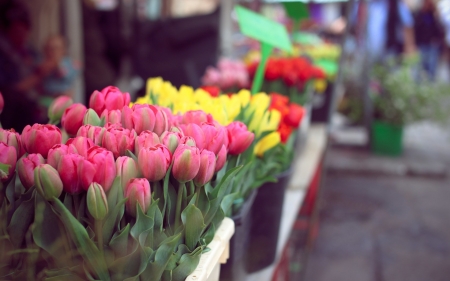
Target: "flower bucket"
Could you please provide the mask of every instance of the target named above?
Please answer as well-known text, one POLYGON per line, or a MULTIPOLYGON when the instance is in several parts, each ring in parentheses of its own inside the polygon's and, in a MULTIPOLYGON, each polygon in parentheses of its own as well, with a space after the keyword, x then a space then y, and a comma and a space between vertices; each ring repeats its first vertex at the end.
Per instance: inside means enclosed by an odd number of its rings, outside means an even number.
POLYGON ((402 153, 403 149, 403 126, 394 125, 380 121, 374 121, 372 125, 372 151, 377 154, 383 155, 394 156, 398 156, 402 153))
POLYGON ((248 258, 248 253, 249 243, 251 239, 250 233, 251 221, 252 218, 251 213, 251 209, 258 191, 254 190, 244 204, 239 213, 232 217, 235 224, 235 233, 230 242, 230 256, 227 263, 222 266, 220 278, 221 281, 240 281, 245 280, 248 273, 246 269, 246 261, 248 258))
POLYGON ((250 273, 258 271, 270 265, 275 261, 279 231, 285 194, 285 191, 289 183, 292 173, 292 169, 288 169, 277 177, 278 181, 275 183, 266 183, 260 187, 251 210, 251 222, 249 250, 247 261, 247 269, 250 273))

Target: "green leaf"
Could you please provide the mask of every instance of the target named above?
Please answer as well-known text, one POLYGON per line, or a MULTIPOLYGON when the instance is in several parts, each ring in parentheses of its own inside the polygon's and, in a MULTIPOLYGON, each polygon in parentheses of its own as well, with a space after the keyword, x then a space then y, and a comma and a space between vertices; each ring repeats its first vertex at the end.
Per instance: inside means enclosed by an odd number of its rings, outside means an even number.
POLYGON ((199 263, 202 252, 202 247, 198 247, 196 250, 189 254, 184 254, 181 258, 178 267, 173 270, 172 275, 172 280, 175 281, 182 281, 186 279, 197 267, 199 263))
POLYGON ((137 157, 132 151, 128 150, 126 152, 126 156, 130 157, 131 158, 137 163, 138 163, 138 159, 137 157))
POLYGON ((47 278, 43 279, 46 281, 84 281, 84 279, 74 274, 67 274, 63 275, 47 278))
POLYGON ((167 206, 165 218, 166 218, 168 229, 170 229, 172 225, 173 226, 175 221, 176 211, 177 194, 175 188, 170 184, 169 183, 168 187, 167 206))
MULTIPOLYGON (((164 201, 164 206, 162 211, 162 215, 164 218, 167 211, 167 208, 171 209, 171 199, 169 193, 169 181, 173 164, 171 164, 168 170, 164 179, 163 187, 164 201)), ((168 220, 168 224, 170 227, 170 220, 168 220)), ((170 216, 170 212, 168 216, 169 218, 170 216)))
POLYGON ((122 257, 126 255, 127 255, 128 250, 128 246, 130 230, 130 224, 127 224, 126 227, 119 231, 115 233, 109 244, 109 245, 114 252, 117 257, 122 257))
POLYGON ((143 232, 153 228, 154 224, 154 223, 153 219, 143 213, 142 209, 139 204, 136 204, 137 211, 136 212, 137 215, 136 222, 132 228, 131 229, 131 235, 138 241, 139 237, 143 232))
POLYGON ((159 203, 160 199, 158 199, 152 203, 147 212, 147 215, 154 220, 154 226, 155 230, 157 229, 160 231, 164 230, 163 229, 163 218, 161 212, 159 208, 159 203))
POLYGON ((117 176, 114 180, 113 184, 108 192, 107 191, 108 210, 114 210, 118 204, 122 201, 124 197, 123 194, 123 190, 121 184, 121 177, 117 176))
POLYGON ((219 226, 225 217, 225 215, 222 209, 220 208, 216 213, 214 217, 211 222, 211 225, 215 225, 219 226))
POLYGON ((0 163, 0 172, 1 174, 8 175, 9 171, 9 169, 11 166, 12 165, 3 164, 5 163, 0 163))
POLYGON ((178 263, 183 255, 186 253, 190 253, 191 252, 187 247, 185 244, 181 244, 178 246, 178 250, 174 253, 172 255, 166 267, 166 271, 171 271, 177 267, 178 263))
POLYGON ((35 207, 34 204, 35 200, 33 196, 28 200, 23 202, 16 210, 13 215, 10 223, 8 227, 8 231, 10 238, 11 243, 13 244, 15 248, 20 248, 23 243, 24 238, 33 220, 34 216, 34 211, 35 207))
POLYGON ((113 208, 115 209, 109 209, 109 212, 103 226, 103 240, 106 241, 110 241, 111 237, 113 234, 116 227, 118 226, 123 215, 124 207, 124 205, 127 200, 127 198, 120 200, 120 202, 113 208))
POLYGON ((210 224, 210 225, 207 230, 202 236, 200 240, 201 240, 201 244, 204 246, 207 246, 214 238, 216 231, 216 229, 215 224, 210 224))
POLYGON ((85 260, 89 262, 90 265, 100 279, 107 281, 110 280, 110 277, 106 267, 106 264, 104 258, 100 253, 94 242, 90 239, 86 230, 72 214, 67 210, 62 202, 58 199, 54 197, 54 206, 56 211, 58 212, 62 219, 61 219, 77 248, 79 252, 85 260))
POLYGON ((186 209, 182 212, 181 217, 182 221, 185 227, 185 238, 186 244, 188 248, 194 250, 196 247, 200 239, 200 237, 206 227, 203 216, 200 210, 192 204, 191 204, 186 207, 186 209))
POLYGON ((200 192, 200 196, 198 202, 197 201, 197 206, 202 212, 203 216, 206 216, 207 212, 209 211, 210 207, 209 199, 205 188, 201 188, 200 192))
POLYGON ((230 211, 234 201, 239 195, 238 193, 231 193, 233 194, 226 195, 223 199, 221 203, 221 207, 224 214, 230 217, 231 217, 231 213, 230 211))
POLYGON ((113 280, 121 281, 130 278, 132 278, 128 280, 132 280, 137 277, 146 269, 147 257, 144 250, 140 246, 137 242, 136 247, 131 254, 120 258, 114 261, 109 268, 112 273, 113 271, 113 280))

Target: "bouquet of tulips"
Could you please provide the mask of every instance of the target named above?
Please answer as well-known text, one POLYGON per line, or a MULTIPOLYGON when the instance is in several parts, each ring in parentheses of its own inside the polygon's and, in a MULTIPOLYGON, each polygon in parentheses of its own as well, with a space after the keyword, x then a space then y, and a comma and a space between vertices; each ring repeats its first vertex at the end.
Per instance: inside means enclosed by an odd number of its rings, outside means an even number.
POLYGON ((254 135, 239 123, 233 126, 233 138, 229 138, 230 129, 221 125, 210 115, 201 111, 173 114, 170 109, 155 105, 129 105, 130 97, 115 87, 108 87, 100 91, 95 91, 91 97, 88 110, 83 104, 75 104, 67 97, 57 98, 49 109, 50 124, 36 124, 26 127, 20 135, 13 130, 0 129, 0 275, 3 280, 183 280, 197 267, 199 260, 236 197, 232 192, 236 174, 244 168, 226 159, 228 154, 238 157, 252 145, 254 135), (63 133, 56 125, 61 121, 63 133))
MULTIPOLYGON (((221 95, 210 94, 202 88, 195 90, 191 87, 183 86, 177 89, 171 83, 158 78, 148 79, 146 96, 137 99, 136 104, 160 104, 172 108, 174 112, 183 114, 192 110, 200 110, 211 114, 216 120, 227 128, 229 140, 239 139, 238 143, 251 144, 248 150, 238 157, 230 151, 228 158, 229 163, 240 163, 245 164, 244 168, 236 174, 237 184, 233 185, 233 193, 237 194, 233 207, 233 213, 237 212, 252 190, 269 181, 275 181, 275 177, 286 169, 286 162, 282 157, 274 157, 282 147, 286 152, 293 150, 285 149, 293 129, 286 130, 283 120, 283 116, 280 111, 281 107, 271 106, 272 97, 264 93, 260 93, 252 96, 248 90, 242 90, 235 94, 221 95), (248 135, 248 131, 254 132, 254 140, 252 135, 248 135)), ((298 126, 303 115, 301 109, 290 107, 286 104, 287 108, 283 107, 285 113, 291 109, 297 116, 294 126, 298 126), (300 110, 301 114, 296 113, 300 110)), ((196 139, 203 139, 202 133, 198 130, 189 134, 196 139)), ((220 91, 215 88, 214 93, 220 91)), ((289 145, 293 147, 293 140, 289 145)), ((289 156, 283 158, 293 159, 289 156)))

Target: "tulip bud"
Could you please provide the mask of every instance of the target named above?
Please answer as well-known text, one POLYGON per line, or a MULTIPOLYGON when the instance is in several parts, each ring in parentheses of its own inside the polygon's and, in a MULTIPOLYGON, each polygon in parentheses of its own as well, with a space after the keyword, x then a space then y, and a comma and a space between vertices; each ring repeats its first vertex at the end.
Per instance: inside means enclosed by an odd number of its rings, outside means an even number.
POLYGON ((48 119, 49 117, 51 123, 55 124, 59 123, 66 109, 72 105, 73 104, 73 100, 68 96, 61 96, 57 98, 51 103, 51 104, 48 110, 48 119))
POLYGON ((25 152, 22 143, 21 137, 14 129, 6 130, 0 128, 0 142, 3 142, 9 146, 12 146, 16 148, 18 158, 22 157, 25 152))
POLYGON ((226 129, 220 125, 215 125, 211 123, 205 123, 201 125, 201 127, 204 133, 205 139, 205 149, 211 151, 216 154, 219 152, 222 146, 225 142, 225 139, 228 138, 228 133, 226 129))
POLYGON ((172 155, 173 154, 178 146, 180 141, 183 137, 181 133, 177 133, 167 131, 163 133, 160 138, 161 143, 168 147, 168 148, 172 155))
POLYGON ((83 119, 83 125, 101 126, 101 120, 97 113, 92 109, 91 108, 86 111, 86 112, 83 119))
POLYGON ((216 162, 215 171, 216 172, 220 171, 224 166, 227 160, 227 150, 224 144, 221 149, 217 155, 217 158, 216 162))
POLYGON ((200 153, 197 147, 192 147, 184 144, 180 144, 176 150, 173 156, 173 161, 172 174, 179 182, 183 183, 192 180, 197 175, 200 168, 200 153))
POLYGON ((69 139, 66 143, 72 153, 76 153, 84 157, 87 157, 88 150, 93 147, 95 146, 92 140, 88 138, 80 136, 78 137, 69 139))
POLYGON ((138 203, 145 214, 150 206, 151 200, 151 193, 150 184, 147 179, 139 179, 134 179, 130 180, 125 188, 124 197, 128 199, 126 203, 126 210, 131 216, 136 217, 136 207, 138 203))
POLYGON ((77 134, 77 136, 82 136, 91 139, 95 145, 97 145, 101 146, 102 144, 103 136, 106 129, 102 127, 89 125, 83 125, 79 130, 77 134))
POLYGON ((193 138, 188 136, 185 136, 181 138, 179 142, 179 146, 181 144, 185 144, 192 147, 196 147, 196 143, 194 139, 193 138))
POLYGON ((125 106, 122 111, 122 123, 123 127, 130 130, 134 129, 138 135, 143 131, 150 130, 148 131, 153 131, 155 124, 155 112, 151 109, 149 105, 136 104, 131 108, 125 106))
POLYGON ((149 105, 150 109, 152 109, 154 113, 155 117, 155 125, 153 131, 159 136, 163 134, 164 132, 168 130, 169 126, 169 118, 161 107, 157 106, 149 105))
POLYGON ((57 169, 58 166, 61 158, 64 155, 68 154, 69 152, 76 153, 76 151, 70 151, 68 146, 63 144, 57 144, 50 149, 48 153, 47 162, 50 165, 54 168, 57 169))
POLYGON ((194 110, 186 112, 182 117, 181 120, 182 125, 183 124, 189 124, 193 123, 199 125, 206 122, 212 122, 213 119, 211 115, 204 112, 205 111, 199 110, 194 110))
POLYGON ((203 186, 207 183, 211 181, 212 177, 214 176, 216 163, 216 155, 212 152, 207 150, 203 150, 200 154, 200 167, 198 173, 194 178, 194 182, 196 186, 203 186))
POLYGON ((16 150, 13 146, 9 146, 2 142, 0 142, 0 163, 2 164, 9 165, 8 171, 4 171, 0 170, 0 178, 2 182, 4 182, 8 180, 14 173, 16 166, 17 158, 17 154, 16 150))
POLYGON ((93 182, 94 177, 97 172, 95 168, 94 164, 87 160, 83 157, 77 154, 70 153, 62 156, 57 169, 64 187, 65 191, 71 194, 75 194, 88 189, 89 185, 93 182))
POLYGON ((183 136, 184 136, 183 132, 182 131, 179 127, 173 126, 172 128, 171 126, 170 132, 179 133, 183 136))
POLYGON ((150 131, 143 131, 135 140, 135 151, 136 155, 139 155, 141 149, 145 147, 151 147, 161 143, 159 136, 155 133, 150 131))
POLYGON ((61 124, 65 131, 71 136, 72 136, 76 135, 79 129, 83 124, 83 118, 87 110, 85 106, 83 104, 77 103, 68 107, 64 112, 61 119, 61 124))
POLYGON ((180 125, 180 126, 185 136, 189 136, 193 138, 195 140, 196 146, 200 149, 204 149, 205 145, 205 136, 203 131, 199 125, 193 123, 182 125, 180 125))
POLYGON ((61 143, 62 137, 61 132, 56 126, 52 125, 48 125, 34 124, 33 126, 27 125, 24 129, 22 133, 21 139, 25 149, 29 154, 36 153, 41 154, 45 158, 47 158, 49 150, 55 145, 61 143))
POLYGON ((252 143, 254 139, 254 134, 248 130, 245 124, 238 121, 236 121, 231 123, 227 126, 229 142, 229 147, 228 147, 230 155, 238 155, 244 152, 252 143))
POLYGON ((152 182, 158 181, 164 178, 169 167, 171 162, 171 154, 168 148, 163 145, 159 144, 149 148, 142 148, 138 156, 138 164, 141 171, 145 178, 152 182))
POLYGON ((121 128, 121 129, 112 128, 108 128, 105 132, 102 143, 102 146, 111 151, 112 151, 115 158, 126 155, 127 150, 134 151, 134 147, 136 135, 135 131, 121 128))
POLYGON ((97 220, 101 220, 105 218, 108 212, 108 204, 106 196, 104 191, 101 185, 95 182, 89 186, 86 199, 87 199, 87 207, 92 217, 97 220))
POLYGON ((122 93, 119 88, 113 86, 109 86, 100 91, 94 91, 90 98, 89 107, 93 109, 100 116, 105 109, 110 110, 122 110, 123 106, 128 106, 130 102, 130 95, 127 93, 122 93))
POLYGON ((63 190, 63 184, 60 177, 59 177, 58 173, 54 168, 47 164, 41 164, 35 168, 34 173, 34 179, 35 185, 37 190, 45 200, 53 200, 54 197, 58 198, 61 194, 63 190))
POLYGON ((116 167, 117 175, 121 177, 121 179, 122 187, 125 188, 128 183, 131 179, 136 178, 138 175, 138 168, 136 163, 134 159, 131 158, 126 156, 121 156, 123 157, 118 157, 115 163, 116 167))
POLYGON ((122 111, 120 110, 114 110, 108 111, 106 108, 101 115, 101 118, 104 119, 105 125, 106 123, 117 124, 122 124, 122 111))
POLYGON ((17 163, 17 168, 19 177, 22 184, 25 188, 26 189, 28 189, 34 185, 34 169, 41 164, 45 164, 45 159, 39 154, 30 154, 26 157, 20 158, 17 163))
POLYGON ((114 157, 112 152, 104 148, 100 147, 93 147, 87 151, 87 158, 94 166, 96 172, 94 176, 93 181, 98 183, 102 186, 105 191, 108 191, 111 187, 113 183, 116 176, 116 167, 114 157))

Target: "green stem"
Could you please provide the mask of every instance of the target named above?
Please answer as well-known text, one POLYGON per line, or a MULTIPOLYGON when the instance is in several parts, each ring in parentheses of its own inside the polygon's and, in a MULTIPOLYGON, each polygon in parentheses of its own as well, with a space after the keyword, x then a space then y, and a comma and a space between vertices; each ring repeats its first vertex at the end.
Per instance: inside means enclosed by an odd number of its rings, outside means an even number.
POLYGON ((195 192, 197 196, 196 199, 196 204, 194 205, 198 206, 199 198, 200 198, 200 194, 202 186, 198 186, 197 185, 196 190, 195 192))
POLYGON ((177 198, 177 201, 175 217, 175 228, 174 230, 176 231, 180 225, 181 217, 181 208, 183 196, 184 191, 186 187, 185 183, 180 183, 179 186, 177 198))
POLYGON ((191 181, 189 182, 190 186, 190 194, 188 195, 190 195, 194 194, 195 190, 195 187, 193 181, 191 181))
POLYGON ((95 223, 95 234, 97 237, 98 246, 101 254, 103 256, 104 249, 103 240, 102 224, 102 220, 97 220, 96 218, 95 223))

